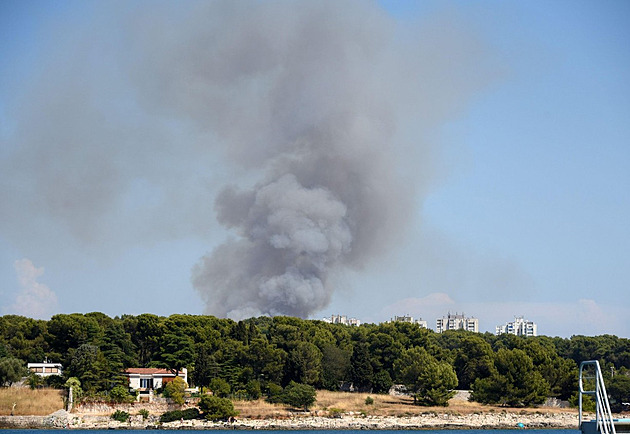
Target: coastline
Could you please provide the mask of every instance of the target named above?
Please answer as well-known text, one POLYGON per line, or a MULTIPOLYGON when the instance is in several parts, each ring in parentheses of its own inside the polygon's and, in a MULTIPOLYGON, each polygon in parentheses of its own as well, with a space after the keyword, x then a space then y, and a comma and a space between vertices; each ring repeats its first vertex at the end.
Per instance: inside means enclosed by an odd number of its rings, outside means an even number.
POLYGON ((19 429, 165 429, 172 430, 181 429, 208 430, 225 429, 248 430, 381 430, 452 429, 516 429, 520 427, 538 429, 578 429, 578 418, 576 412, 543 412, 522 414, 513 412, 483 413, 460 415, 445 413, 433 413, 409 416, 365 416, 352 414, 334 418, 321 416, 304 415, 285 419, 270 418, 262 419, 239 418, 232 422, 213 422, 202 420, 189 420, 160 423, 158 416, 150 415, 146 420, 139 415, 132 415, 128 422, 118 422, 105 415, 99 415, 80 413, 69 413, 64 410, 60 410, 47 416, 0 416, 0 428, 19 429))

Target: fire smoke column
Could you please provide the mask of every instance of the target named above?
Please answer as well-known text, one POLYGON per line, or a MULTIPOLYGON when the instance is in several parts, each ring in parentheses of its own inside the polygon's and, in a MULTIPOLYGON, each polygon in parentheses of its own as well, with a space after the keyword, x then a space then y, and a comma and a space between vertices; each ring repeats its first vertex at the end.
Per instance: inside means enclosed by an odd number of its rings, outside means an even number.
POLYGON ((416 148, 406 152, 418 160, 413 187, 401 180, 399 159, 404 151, 397 150, 394 138, 401 114, 409 117, 409 108, 414 107, 418 132, 439 124, 470 90, 456 70, 449 69, 454 58, 463 67, 474 48, 454 42, 459 38, 448 33, 443 42, 431 27, 424 38, 417 35, 410 39, 428 40, 427 46, 403 40, 405 35, 396 32, 395 23, 375 4, 364 2, 283 2, 219 3, 224 8, 205 15, 222 17, 220 22, 200 22, 198 34, 185 40, 188 51, 177 56, 177 63, 187 81, 160 88, 163 100, 176 101, 177 108, 219 139, 227 157, 252 173, 261 173, 262 180, 252 187, 228 186, 216 197, 215 208, 219 222, 234 233, 232 238, 215 248, 193 267, 192 282, 206 304, 206 313, 238 319, 258 315, 284 314, 305 317, 325 307, 332 297, 331 277, 349 268, 359 269, 379 257, 401 238, 416 205, 414 187, 425 185, 431 174, 431 148, 422 143, 422 133, 415 133, 416 148), (435 97, 443 79, 449 83, 441 100, 435 97), (443 44, 445 51, 435 50, 434 44, 443 44))

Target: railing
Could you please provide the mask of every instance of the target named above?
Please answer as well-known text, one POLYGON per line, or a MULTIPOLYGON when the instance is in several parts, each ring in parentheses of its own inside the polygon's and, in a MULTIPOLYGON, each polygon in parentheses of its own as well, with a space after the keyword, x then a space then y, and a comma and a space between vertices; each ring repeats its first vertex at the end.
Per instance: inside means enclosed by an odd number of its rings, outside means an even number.
POLYGON ((582 415, 583 395, 587 395, 594 396, 596 408, 596 423, 598 432, 602 434, 616 434, 615 427, 602 375, 598 361, 585 361, 581 363, 579 373, 579 423, 582 428, 582 415), (594 380, 594 390, 585 390, 584 383, 585 378, 587 380, 594 380), (585 366, 594 366, 594 374, 585 375, 585 366))

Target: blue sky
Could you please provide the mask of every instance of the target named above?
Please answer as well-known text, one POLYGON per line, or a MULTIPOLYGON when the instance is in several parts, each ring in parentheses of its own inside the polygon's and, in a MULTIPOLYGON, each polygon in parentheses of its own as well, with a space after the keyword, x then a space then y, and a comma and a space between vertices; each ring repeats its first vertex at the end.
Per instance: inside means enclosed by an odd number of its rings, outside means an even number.
MULTIPOLYGON (((410 314, 434 324, 436 317, 459 311, 478 318, 483 331, 519 316, 537 321, 541 335, 608 334, 630 337, 630 14, 630 4, 624 1, 537 1, 407 2, 383 1, 373 8, 384 15, 404 45, 418 43, 437 51, 444 80, 434 78, 437 88, 422 91, 427 100, 418 112, 400 110, 394 142, 398 147, 400 177, 416 190, 409 222, 395 245, 361 268, 336 270, 330 281, 334 288, 329 305, 309 315, 315 319, 339 313, 378 323, 395 315, 410 314), (416 141, 431 142, 430 152, 406 152, 416 141)), ((5 224, 0 225, 0 314, 16 313, 45 318, 57 312, 153 313, 204 313, 204 300, 191 284, 191 267, 233 233, 218 224, 211 204, 221 187, 229 181, 249 185, 258 179, 256 170, 236 169, 220 147, 192 161, 168 164, 168 140, 188 143, 191 153, 199 143, 221 133, 221 124, 209 132, 189 128, 191 106, 146 106, 142 84, 127 76, 129 59, 118 54, 119 44, 136 45, 136 39, 126 40, 133 22, 153 16, 148 2, 116 10, 105 3, 4 1, 0 5, 0 164, 0 215, 5 224), (64 171, 99 161, 100 156, 80 149, 105 145, 80 140, 86 125, 103 129, 103 135, 125 143, 99 177, 124 191, 105 207, 75 205, 76 215, 66 216, 64 207, 45 209, 37 201, 52 198, 36 190, 33 177, 70 185, 80 202, 84 190, 72 183, 93 179, 94 171, 65 179, 64 171), (69 144, 28 145, 51 130, 42 122, 26 123, 45 119, 67 126, 62 136, 69 144), (59 111, 66 100, 80 101, 88 93, 100 110, 59 111), (142 160, 146 167, 129 169, 137 154, 153 151, 159 156, 142 160), (138 139, 152 138, 151 146, 133 148, 138 139), (55 177, 44 177, 53 167, 55 177), (206 193, 207 203, 197 199, 206 193)), ((175 41, 186 29, 168 28, 175 41)), ((424 71, 431 58, 419 58, 419 71, 424 71)), ((111 195, 110 189, 97 189, 96 194, 111 195)))

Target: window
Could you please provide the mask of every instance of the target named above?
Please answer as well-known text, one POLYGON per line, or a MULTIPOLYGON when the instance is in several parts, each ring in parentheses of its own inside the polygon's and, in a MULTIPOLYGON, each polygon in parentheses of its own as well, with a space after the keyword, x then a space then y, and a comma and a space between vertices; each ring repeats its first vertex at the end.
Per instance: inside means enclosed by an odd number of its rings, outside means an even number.
POLYGON ((141 378, 140 381, 140 388, 144 388, 151 389, 153 388, 153 379, 151 378, 141 378))

